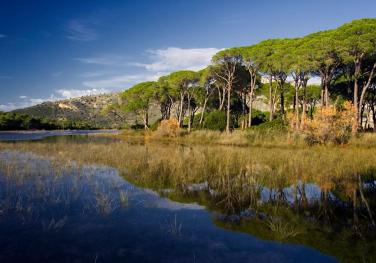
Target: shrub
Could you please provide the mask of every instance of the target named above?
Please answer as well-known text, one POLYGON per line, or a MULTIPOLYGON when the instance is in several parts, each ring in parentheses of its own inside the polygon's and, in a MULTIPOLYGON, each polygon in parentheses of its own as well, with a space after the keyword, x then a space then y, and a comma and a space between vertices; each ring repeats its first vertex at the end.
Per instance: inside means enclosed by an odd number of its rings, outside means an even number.
POLYGON ((176 137, 180 135, 180 129, 179 125, 178 120, 174 119, 170 119, 166 120, 163 120, 161 121, 159 126, 155 132, 154 133, 155 136, 158 137, 176 137))
POLYGON ((204 123, 203 127, 206 129, 213 130, 217 130, 224 131, 226 128, 226 112, 222 111, 215 111, 208 113, 204 121, 204 123))
MULTIPOLYGON (((268 121, 269 117, 269 113, 268 112, 264 112, 257 109, 252 109, 252 126, 255 125, 259 125, 268 121)), ((241 126, 243 121, 246 120, 244 121, 248 122, 249 115, 248 114, 246 115, 242 115, 238 120, 238 124, 239 128, 241 126)))
POLYGON ((156 131, 158 128, 162 120, 163 119, 159 119, 156 121, 151 125, 150 125, 149 129, 152 131, 156 131))
POLYGON ((261 124, 256 126, 252 126, 251 130, 252 129, 258 131, 267 133, 274 132, 283 132, 287 131, 287 127, 283 120, 280 118, 278 118, 271 121, 265 122, 261 124))
POLYGON ((130 126, 132 128, 130 129, 139 130, 145 129, 145 126, 142 124, 140 124, 136 122, 136 123, 130 126))
POLYGON ((316 144, 327 144, 325 143, 343 144, 347 143, 351 137, 351 133, 354 122, 354 108, 351 102, 346 102, 340 107, 327 107, 320 110, 315 114, 314 119, 306 121, 306 125, 302 128, 302 132, 306 135, 306 141, 309 145, 316 144))

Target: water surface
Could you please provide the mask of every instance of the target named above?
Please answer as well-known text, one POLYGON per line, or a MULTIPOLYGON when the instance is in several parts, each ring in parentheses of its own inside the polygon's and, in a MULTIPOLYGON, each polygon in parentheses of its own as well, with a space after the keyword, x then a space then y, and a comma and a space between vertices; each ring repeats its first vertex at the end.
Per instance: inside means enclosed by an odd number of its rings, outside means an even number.
MULTIPOLYGON (((363 232, 362 227, 373 233, 366 207, 361 203, 353 210, 351 201, 343 196, 340 184, 331 190, 324 190, 313 182, 296 181, 286 182, 275 181, 276 173, 269 179, 260 163, 247 168, 262 174, 260 182, 246 172, 240 177, 234 174, 234 178, 221 177, 222 166, 229 168, 233 161, 218 163, 215 155, 200 148, 171 145, 161 145, 129 144, 117 141, 90 139, 84 136, 47 139, 37 142, 19 142, 3 145, 0 151, 0 256, 0 262, 339 262, 373 262, 375 242, 363 232), (356 222, 362 239, 352 232, 356 222), (193 164, 189 156, 195 156, 197 163, 193 164), (220 170, 215 170, 212 166, 218 165, 220 170)), ((370 196, 375 181, 363 182, 366 199, 370 196)), ((368 204, 373 209, 374 202, 370 199, 368 204)), ((228 149, 221 151, 231 154, 228 149)), ((235 172, 235 166, 229 172, 235 172)), ((235 149, 236 155, 241 150, 235 149)))

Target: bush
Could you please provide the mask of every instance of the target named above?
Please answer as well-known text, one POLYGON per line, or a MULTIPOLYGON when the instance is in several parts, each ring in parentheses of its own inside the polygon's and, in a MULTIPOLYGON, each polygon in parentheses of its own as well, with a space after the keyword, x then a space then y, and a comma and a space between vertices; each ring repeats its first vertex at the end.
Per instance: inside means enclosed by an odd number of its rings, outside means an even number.
POLYGON ((280 118, 278 118, 271 121, 265 122, 261 124, 256 126, 252 126, 252 128, 250 129, 256 130, 262 132, 268 133, 273 132, 283 132, 287 131, 287 127, 283 120, 280 118))
POLYGON ((154 136, 159 137, 176 137, 180 135, 180 129, 179 125, 178 120, 174 119, 170 119, 166 120, 162 120, 158 128, 154 133, 154 136))
POLYGON ((139 130, 145 129, 145 128, 144 124, 134 123, 136 124, 134 124, 130 126, 132 128, 130 129, 139 130))
POLYGON ((351 102, 345 102, 342 107, 331 107, 323 108, 316 113, 313 120, 308 120, 302 130, 306 137, 306 141, 309 145, 318 144, 334 143, 335 144, 345 144, 350 140, 351 136, 352 127, 354 123, 354 108, 351 102))
MULTIPOLYGON (((269 117, 269 113, 268 112, 264 112, 256 109, 253 109, 252 112, 252 126, 255 125, 259 125, 268 121, 269 117)), ((247 115, 243 115, 239 117, 238 122, 238 126, 241 127, 242 125, 243 120, 245 120, 248 124, 248 120, 249 116, 247 113, 247 115)))
POLYGON ((163 119, 159 119, 156 121, 151 125, 150 125, 149 129, 152 131, 156 131, 158 128, 162 120, 163 119))
POLYGON ((226 128, 226 112, 222 111, 215 111, 208 113, 204 121, 203 126, 205 129, 214 130, 224 131, 226 128))

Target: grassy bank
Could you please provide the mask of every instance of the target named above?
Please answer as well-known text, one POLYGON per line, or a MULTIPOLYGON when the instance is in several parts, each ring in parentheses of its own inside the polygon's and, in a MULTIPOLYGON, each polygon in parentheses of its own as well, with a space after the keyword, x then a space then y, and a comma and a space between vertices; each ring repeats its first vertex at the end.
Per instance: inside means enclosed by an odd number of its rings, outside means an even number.
MULTIPOLYGON (((133 130, 125 130, 117 136, 110 135, 110 136, 116 138, 126 141, 131 141, 135 140, 158 143, 162 142, 183 144, 204 145, 242 146, 265 147, 281 147, 304 148, 309 147, 306 136, 300 133, 290 132, 286 130, 267 130, 250 129, 246 130, 235 130, 229 134, 224 132, 207 130, 196 130, 189 133, 183 130, 176 136, 159 136, 155 131, 133 130)), ((356 137, 352 137, 347 144, 341 145, 336 145, 332 143, 328 143, 324 146, 331 147, 363 147, 367 148, 376 147, 376 133, 359 133, 356 137)))

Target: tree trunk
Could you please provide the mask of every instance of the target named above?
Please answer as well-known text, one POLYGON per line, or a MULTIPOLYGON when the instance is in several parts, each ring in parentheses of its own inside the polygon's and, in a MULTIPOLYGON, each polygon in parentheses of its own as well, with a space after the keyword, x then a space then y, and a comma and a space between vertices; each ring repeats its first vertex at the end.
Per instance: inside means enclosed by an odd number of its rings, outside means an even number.
MULTIPOLYGON (((368 80, 366 84, 363 88, 361 94, 359 103, 359 107, 363 107, 362 106, 364 103, 364 98, 367 90, 371 84, 372 82, 373 76, 374 78, 374 74, 376 67, 376 61, 373 65, 372 69, 369 76, 368 80)), ((361 120, 361 113, 358 118, 361 120)))
POLYGON ((191 98, 190 94, 187 95, 188 101, 188 134, 191 130, 191 122, 192 118, 191 111, 191 98))
POLYGON ((179 116, 178 120, 179 124, 179 127, 182 127, 183 110, 184 98, 184 94, 182 93, 180 93, 180 99, 179 112, 179 116))
POLYGON ((230 133, 230 113, 231 97, 231 87, 228 87, 227 92, 227 109, 226 126, 226 132, 229 133, 230 133))
POLYGON ((241 129, 243 130, 247 128, 246 113, 246 94, 244 88, 241 93, 242 109, 242 114, 241 129))
POLYGON ((280 93, 280 107, 281 107, 280 111, 283 116, 284 116, 285 112, 284 107, 284 93, 282 90, 280 93))
POLYGON ((325 98, 324 100, 325 94, 325 75, 321 72, 320 71, 321 83, 321 95, 320 93, 321 105, 323 107, 325 107, 325 98))
POLYGON ((354 84, 354 88, 353 92, 354 92, 353 96, 354 116, 354 121, 352 129, 353 136, 354 135, 357 133, 359 125, 359 107, 358 103, 359 83, 359 79, 361 68, 361 63, 360 59, 358 59, 355 61, 355 65, 354 84))
POLYGON ((321 71, 320 70, 321 82, 321 103, 322 107, 326 107, 329 106, 329 89, 330 77, 326 69, 321 71))
POLYGON ((255 86, 256 81, 255 83, 255 80, 252 84, 251 89, 249 96, 250 96, 249 107, 248 125, 248 127, 251 127, 252 125, 252 116, 253 102, 253 98, 255 86))
POLYGON ((248 124, 249 129, 252 125, 252 117, 253 101, 253 90, 250 95, 249 109, 248 124))
POLYGON ((306 91, 307 81, 303 81, 302 86, 303 86, 303 90, 302 105, 302 110, 301 123, 300 125, 301 129, 304 129, 306 116, 306 106, 307 108, 306 101, 306 91))
POLYGON ((226 92, 227 94, 226 90, 222 90, 222 95, 221 102, 219 108, 220 111, 223 110, 224 105, 226 96, 226 92))
POLYGON ((200 117, 199 125, 201 126, 203 122, 204 118, 204 115, 205 113, 208 100, 208 99, 207 97, 204 101, 204 103, 201 116, 200 117))
POLYGON ((274 116, 273 115, 274 110, 273 108, 274 104, 272 90, 273 90, 272 83, 272 75, 270 75, 269 78, 269 109, 270 113, 269 117, 269 121, 272 121, 274 116))
POLYGON ((325 83, 325 106, 328 107, 329 105, 329 82, 328 78, 326 78, 325 83))
POLYGON ((218 109, 219 111, 222 110, 223 104, 221 89, 217 87, 218 93, 218 98, 219 104, 218 109))
POLYGON ((148 111, 146 110, 144 114, 144 129, 147 130, 149 129, 148 124, 148 111))
POLYGON ((295 116, 295 129, 298 130, 299 128, 299 102, 298 93, 300 84, 298 79, 296 79, 295 82, 295 91, 294 102, 295 108, 294 106, 295 116))
POLYGON ((375 112, 376 114, 375 107, 376 106, 372 105, 372 111, 373 125, 373 131, 376 132, 376 117, 375 112))

